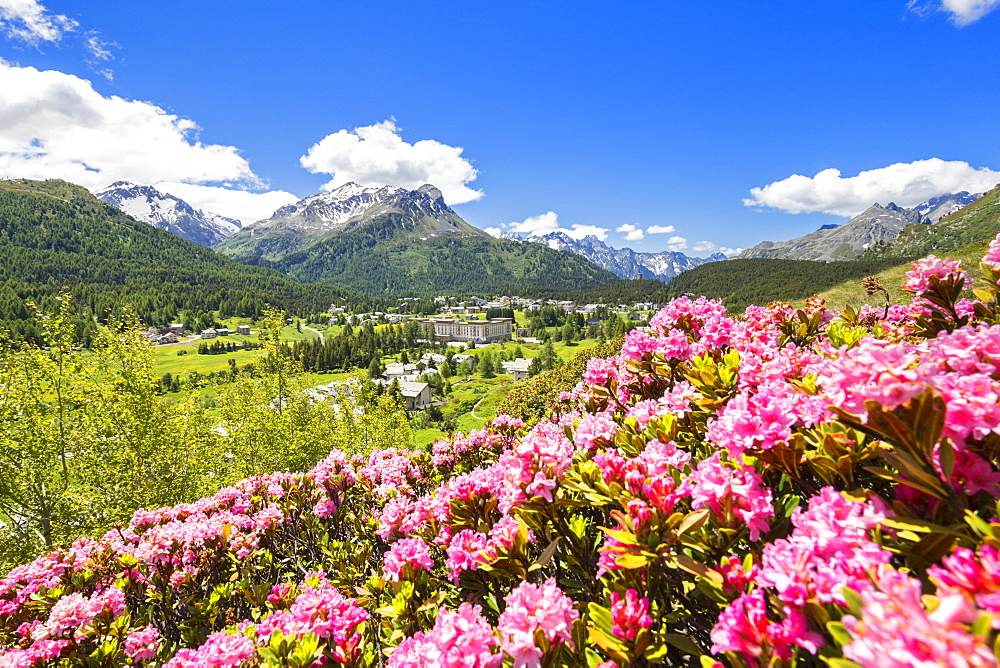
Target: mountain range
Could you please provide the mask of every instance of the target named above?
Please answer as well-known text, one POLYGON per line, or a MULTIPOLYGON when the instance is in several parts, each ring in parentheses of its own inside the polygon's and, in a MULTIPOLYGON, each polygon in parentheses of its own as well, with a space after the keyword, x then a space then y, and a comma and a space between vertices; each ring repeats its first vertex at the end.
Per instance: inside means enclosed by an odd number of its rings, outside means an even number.
MULTIPOLYGON (((414 191, 388 186, 370 189, 350 182, 332 191, 313 195, 278 210, 268 218, 248 226, 246 234, 236 234, 243 229, 239 221, 195 208, 177 197, 148 186, 119 181, 94 193, 101 200, 136 218, 203 246, 219 245, 219 250, 234 256, 254 258, 254 263, 277 262, 315 241, 358 226, 383 214, 404 213, 411 223, 410 231, 423 240, 443 236, 486 237, 484 232, 468 224, 445 204, 437 187, 426 185, 414 191)), ((500 236, 511 241, 540 243, 554 250, 572 252, 624 279, 643 277, 667 282, 682 272, 706 262, 726 259, 720 252, 707 258, 690 257, 678 251, 640 252, 629 248, 615 249, 592 235, 578 240, 559 231, 531 237, 508 233, 500 236)))
POLYGON ((575 254, 557 250, 541 244, 523 244, 494 237, 462 220, 445 202, 438 188, 428 184, 414 190, 391 187, 370 188, 349 182, 329 192, 313 195, 276 211, 270 218, 255 222, 216 244, 214 248, 240 261, 272 267, 299 281, 346 286, 372 294, 502 292, 541 287, 578 290, 597 288, 618 280, 616 275, 575 254))
POLYGON ((6 260, 0 264, 0 327, 18 333, 16 322, 25 320, 24 303, 27 298, 50 307, 52 297, 67 290, 80 310, 101 319, 128 302, 146 324, 168 324, 184 312, 217 311, 223 316, 258 316, 268 304, 303 314, 323 312, 332 303, 376 304, 374 300, 338 287, 301 284, 273 270, 238 263, 210 249, 195 244, 132 217, 97 199, 81 186, 58 180, 39 181, 15 179, 0 181, 0 255, 6 260))
POLYGON ((93 193, 97 198, 113 206, 136 219, 173 233, 187 240, 202 246, 211 246, 242 228, 241 223, 237 220, 195 208, 179 198, 147 185, 138 185, 125 181, 119 181, 93 193))
POLYGON ((606 244, 593 234, 576 240, 560 230, 548 233, 526 237, 513 233, 504 233, 501 237, 522 242, 531 242, 543 244, 553 249, 570 251, 586 258, 593 263, 610 271, 622 279, 648 278, 661 280, 667 282, 683 272, 707 262, 725 260, 726 256, 721 253, 716 253, 707 258, 691 257, 679 252, 670 251, 652 252, 641 252, 628 248, 616 249, 606 244))
POLYGON ((871 249, 890 246, 907 227, 915 225, 934 225, 950 214, 981 198, 983 194, 972 194, 963 192, 935 197, 912 208, 903 208, 891 202, 885 206, 876 203, 844 224, 835 226, 827 225, 812 233, 785 241, 778 242, 764 241, 736 255, 737 259, 761 258, 802 260, 839 261, 856 259, 871 249))

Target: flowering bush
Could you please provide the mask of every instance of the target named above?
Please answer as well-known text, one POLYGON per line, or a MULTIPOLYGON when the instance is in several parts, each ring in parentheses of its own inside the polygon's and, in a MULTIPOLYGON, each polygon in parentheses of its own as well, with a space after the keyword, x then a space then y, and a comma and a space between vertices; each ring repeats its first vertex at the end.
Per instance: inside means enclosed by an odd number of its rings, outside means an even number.
POLYGON ((143 511, 98 539, 84 538, 11 571, 0 583, 0 665, 32 666, 61 662, 89 665, 508 666, 796 665, 996 665, 1000 615, 1000 310, 999 240, 984 263, 985 285, 975 302, 959 300, 966 277, 955 262, 931 258, 914 264, 907 281, 915 300, 910 306, 832 313, 816 298, 799 311, 779 302, 732 317, 720 304, 704 299, 676 299, 652 319, 649 330, 629 332, 618 355, 581 362, 580 381, 536 424, 503 415, 485 429, 435 444, 429 452, 389 449, 352 457, 336 450, 309 472, 255 476, 194 503, 143 511))

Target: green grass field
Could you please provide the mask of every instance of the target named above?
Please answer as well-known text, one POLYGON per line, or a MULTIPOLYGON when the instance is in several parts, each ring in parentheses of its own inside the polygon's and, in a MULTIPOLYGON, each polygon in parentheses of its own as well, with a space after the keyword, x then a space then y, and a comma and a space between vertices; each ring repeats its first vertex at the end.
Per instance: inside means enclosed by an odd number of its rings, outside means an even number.
MULTIPOLYGON (((236 335, 219 337, 205 341, 198 339, 186 343, 155 346, 151 349, 156 363, 155 373, 162 376, 167 373, 174 375, 195 372, 204 374, 228 368, 230 359, 234 359, 239 367, 257 360, 262 351, 258 349, 213 355, 201 355, 197 352, 199 344, 206 342, 242 343, 247 340, 257 344, 260 340, 256 334, 248 336, 236 335), (177 355, 181 351, 185 351, 184 355, 177 355)), ((294 326, 284 328, 282 338, 286 341, 304 340, 318 337, 315 332, 304 329, 297 331, 294 326)), ((328 330, 320 330, 326 335, 328 330)))

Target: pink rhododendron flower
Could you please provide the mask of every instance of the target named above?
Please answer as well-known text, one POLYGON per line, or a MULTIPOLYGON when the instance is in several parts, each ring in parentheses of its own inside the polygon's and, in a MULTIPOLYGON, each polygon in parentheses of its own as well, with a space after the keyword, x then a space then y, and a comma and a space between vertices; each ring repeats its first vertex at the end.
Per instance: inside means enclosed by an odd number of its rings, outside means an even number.
POLYGON ((906 274, 907 279, 903 288, 919 296, 930 290, 930 278, 934 277, 944 280, 949 279, 967 281, 969 276, 961 267, 961 261, 956 261, 949 258, 938 258, 932 254, 922 259, 911 263, 911 269, 906 274))
POLYGON ((991 266, 995 269, 1000 269, 1000 233, 998 233, 996 237, 989 244, 988 249, 982 260, 985 263, 991 266))
POLYGON ((434 563, 431 557, 428 545, 420 538, 411 538, 398 541, 394 543, 384 558, 384 573, 387 580, 398 582, 405 566, 409 566, 412 570, 429 570, 433 567, 434 563))
POLYGON ((871 590, 871 575, 890 560, 892 553, 870 540, 867 531, 885 520, 885 513, 878 502, 864 503, 850 500, 832 488, 826 487, 810 499, 807 512, 797 507, 790 516, 795 529, 789 537, 765 545, 758 584, 774 588, 780 601, 802 608, 810 599, 825 603, 833 602, 846 605, 842 592, 846 586, 862 592, 871 590))
POLYGON ((876 588, 862 594, 862 619, 847 615, 841 620, 853 639, 843 647, 845 656, 864 665, 879 668, 906 666, 992 667, 997 665, 997 660, 985 638, 971 634, 968 626, 975 618, 976 612, 961 594, 946 595, 933 612, 928 613, 921 598, 920 581, 890 569, 884 572, 876 588))
POLYGON ((993 628, 1000 628, 1000 550, 990 545, 984 545, 979 548, 978 553, 963 547, 956 548, 952 554, 942 559, 941 565, 928 568, 928 574, 938 585, 940 594, 947 596, 958 594, 964 596, 969 602, 993 615, 993 628))
POLYGON ((151 659, 156 655, 159 645, 160 635, 156 628, 150 625, 143 628, 134 630, 129 633, 125 640, 124 647, 126 655, 131 658, 139 661, 143 661, 151 659))
POLYGON ((772 494, 752 465, 745 464, 732 466, 723 465, 717 452, 710 457, 702 461, 681 485, 680 492, 691 496, 693 509, 710 508, 723 527, 736 528, 745 524, 749 530, 750 540, 756 541, 762 533, 769 529, 768 519, 773 516, 774 510, 771 504, 772 494))
POLYGON ((180 649, 171 660, 165 664, 163 668, 206 668, 216 666, 238 666, 248 659, 257 656, 256 646, 251 638, 243 635, 230 635, 224 631, 220 631, 209 636, 204 644, 198 649, 180 649))
POLYGON ((807 621, 802 613, 789 607, 784 608, 785 619, 779 623, 768 620, 767 605, 762 589, 756 589, 751 593, 743 595, 722 611, 716 624, 711 631, 712 653, 733 652, 740 654, 749 665, 754 667, 768 665, 766 658, 776 657, 784 661, 788 661, 795 644, 814 654, 824 642, 819 634, 809 631, 807 621))
POLYGON ((611 606, 610 610, 613 624, 612 631, 619 638, 634 640, 639 630, 651 628, 653 620, 649 613, 649 603, 646 597, 640 597, 635 589, 628 589, 623 599, 616 591, 611 593, 611 606))
POLYGON ((441 608, 431 631, 417 633, 413 636, 402 641, 393 652, 388 661, 388 668, 422 668, 429 666, 444 668, 499 668, 503 661, 503 656, 494 652, 497 642, 490 625, 481 615, 479 606, 463 602, 455 612, 441 608))
POLYGON ((535 644, 535 635, 538 631, 553 645, 564 643, 573 646, 572 636, 573 626, 579 616, 571 599, 562 593, 553 577, 540 586, 525 581, 505 597, 506 607, 499 619, 497 627, 501 637, 500 644, 503 651, 512 657, 514 668, 539 666, 543 653, 535 644))
POLYGON ((608 442, 613 438, 618 426, 612 415, 605 413, 587 414, 582 417, 576 427, 574 437, 578 448, 585 451, 594 449, 608 442))
POLYGON ((447 559, 445 565, 450 572, 452 581, 457 584, 462 572, 468 570, 477 570, 480 564, 485 560, 481 553, 487 546, 487 537, 481 533, 466 529, 455 535, 446 549, 447 559))

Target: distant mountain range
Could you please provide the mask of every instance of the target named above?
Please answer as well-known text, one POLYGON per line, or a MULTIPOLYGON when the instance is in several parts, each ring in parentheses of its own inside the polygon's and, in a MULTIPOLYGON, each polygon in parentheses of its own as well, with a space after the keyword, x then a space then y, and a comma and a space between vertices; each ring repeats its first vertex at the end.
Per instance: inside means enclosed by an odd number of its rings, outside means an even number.
POLYGON ((616 249, 606 244, 596 237, 589 235, 581 239, 575 239, 562 232, 557 231, 545 234, 527 237, 512 233, 502 234, 502 238, 525 242, 541 243, 552 249, 570 251, 586 258, 593 263, 610 271, 622 279, 646 278, 657 279, 667 282, 683 272, 705 263, 727 259, 723 253, 716 253, 707 258, 691 257, 679 252, 668 251, 656 252, 641 252, 628 248, 616 249))
POLYGON ((812 233, 786 241, 776 242, 764 241, 740 253, 735 259, 757 258, 832 261, 854 260, 870 249, 890 246, 906 227, 914 225, 933 225, 949 214, 962 208, 982 197, 982 193, 974 195, 964 191, 959 193, 939 196, 911 208, 902 208, 891 202, 885 206, 876 203, 844 224, 835 226, 827 225, 812 233))
POLYGON ((584 290, 607 285, 618 279, 614 274, 573 253, 556 250, 540 244, 523 244, 496 238, 464 221, 445 203, 439 190, 430 184, 413 190, 392 187, 368 188, 350 182, 329 192, 313 195, 276 211, 272 216, 239 230, 213 247, 242 262, 273 267, 300 281, 347 286, 373 294, 423 293, 437 291, 456 293, 514 291, 527 287, 584 290))
POLYGON ((187 240, 202 246, 211 246, 242 228, 241 223, 237 220, 195 208, 186 202, 172 195, 162 192, 151 186, 138 185, 125 181, 119 181, 93 193, 97 198, 113 206, 136 219, 173 233, 187 240))

